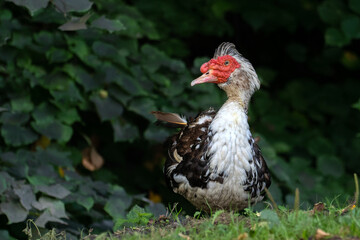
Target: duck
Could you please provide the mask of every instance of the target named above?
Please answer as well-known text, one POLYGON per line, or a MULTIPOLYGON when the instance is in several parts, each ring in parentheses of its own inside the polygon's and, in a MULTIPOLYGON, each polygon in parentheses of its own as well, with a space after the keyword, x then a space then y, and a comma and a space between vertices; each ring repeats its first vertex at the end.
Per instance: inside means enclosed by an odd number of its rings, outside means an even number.
POLYGON ((253 93, 260 88, 260 81, 252 64, 237 51, 233 43, 225 42, 220 44, 216 50, 212 59, 202 65, 200 69, 202 75, 191 82, 191 86, 207 83, 215 84, 226 93, 227 99, 218 111, 211 108, 200 113, 194 118, 186 118, 176 113, 168 113, 157 111, 150 112, 156 117, 157 121, 171 127, 180 128, 179 132, 168 138, 165 144, 167 151, 167 156, 164 167, 165 182, 176 193, 181 195, 197 208, 206 212, 218 210, 229 210, 238 211, 263 200, 266 188, 270 187, 271 181, 270 172, 259 147, 252 135, 248 122, 248 106, 253 93))

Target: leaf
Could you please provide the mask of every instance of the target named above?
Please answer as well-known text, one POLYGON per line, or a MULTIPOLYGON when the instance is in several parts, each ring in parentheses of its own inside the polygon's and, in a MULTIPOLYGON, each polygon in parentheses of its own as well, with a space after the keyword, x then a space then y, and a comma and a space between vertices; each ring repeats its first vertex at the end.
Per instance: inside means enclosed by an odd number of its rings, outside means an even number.
POLYGON ((45 149, 38 149, 36 153, 36 157, 40 162, 44 161, 45 162, 50 163, 56 166, 68 166, 68 167, 72 166, 71 161, 69 157, 70 153, 65 151, 60 151, 54 148, 51 148, 49 147, 45 149))
POLYGON ((62 220, 61 219, 57 217, 52 215, 49 210, 45 210, 35 221, 35 225, 42 228, 46 228, 46 224, 49 222, 54 222, 66 225, 67 223, 62 220))
POLYGON ((31 100, 29 95, 25 97, 12 98, 10 104, 11 102, 11 105, 12 111, 17 112, 29 112, 33 110, 34 106, 31 100))
POLYGON ((42 46, 46 46, 51 47, 53 45, 54 41, 54 36, 51 32, 45 31, 41 31, 39 32, 34 34, 33 36, 35 41, 42 46))
MULTIPOLYGON (((11 179, 10 175, 7 174, 9 173, 4 172, 0 172, 0 195, 2 195, 2 193, 6 190, 7 190, 11 183, 11 180, 10 182, 9 178, 11 179)), ((3 160, 3 156, 4 158, 3 154, 0 159, 3 160)))
POLYGON ((78 38, 74 38, 67 36, 66 37, 66 41, 68 45, 70 51, 80 58, 82 60, 86 59, 86 58, 89 54, 89 49, 84 39, 78 38))
POLYGON ((104 209, 114 220, 123 217, 125 217, 125 211, 130 205, 132 201, 132 198, 126 193, 124 189, 120 187, 116 187, 115 191, 114 192, 110 197, 107 202, 104 208, 104 209))
POLYGON ((351 106, 353 107, 359 110, 360 110, 360 100, 359 98, 358 102, 355 103, 351 106))
POLYGON ((14 187, 14 192, 20 199, 20 201, 22 205, 26 210, 30 210, 32 207, 32 203, 36 201, 35 195, 30 185, 24 184, 22 184, 19 186, 14 187))
POLYGON ((154 125, 156 124, 151 124, 146 130, 144 133, 145 138, 149 141, 152 141, 160 143, 164 142, 169 136, 170 134, 171 133, 162 127, 154 125))
POLYGON ((315 237, 316 240, 325 239, 323 238, 327 238, 331 235, 330 234, 320 229, 317 229, 315 237))
POLYGON ((81 120, 81 119, 76 108, 69 108, 71 109, 64 110, 64 109, 56 115, 56 119, 57 119, 62 122, 68 125, 70 125, 76 122, 80 122, 81 120))
POLYGON ((78 204, 86 208, 87 212, 88 211, 93 207, 94 203, 95 203, 93 198, 91 197, 89 197, 79 196, 76 201, 78 204))
POLYGON ((360 14, 360 2, 357 0, 349 0, 349 5, 350 9, 357 13, 358 14, 360 14))
POLYGON ((360 38, 360 18, 357 16, 350 16, 341 21, 341 28, 342 30, 345 34, 347 38, 360 38))
POLYGON ((90 18, 91 14, 89 13, 88 13, 86 14, 80 18, 76 17, 72 17, 71 20, 70 20, 64 24, 57 28, 63 31, 75 31, 85 29, 87 29, 86 21, 90 18))
POLYGON ((344 5, 341 1, 337 0, 326 0, 321 3, 318 7, 318 12, 321 19, 326 23, 335 25, 340 22, 343 18, 344 12, 344 5))
POLYGON ((266 210, 261 211, 260 219, 268 221, 270 223, 270 227, 276 226, 276 225, 280 223, 279 217, 278 216, 274 210, 264 209, 266 210))
POLYGON ((145 212, 145 210, 137 205, 135 205, 129 212, 126 216, 126 218, 119 218, 115 223, 115 225, 113 229, 115 231, 120 229, 124 227, 129 227, 146 225, 153 216, 153 215, 154 214, 145 212))
POLYGON ((139 137, 139 131, 137 127, 127 122, 121 122, 118 120, 114 120, 112 121, 112 125, 114 132, 114 140, 115 142, 124 141, 132 141, 139 137))
POLYGON ((25 220, 28 214, 28 210, 27 212, 19 203, 15 202, 4 202, 0 203, 0 208, 1 212, 5 214, 8 217, 8 224, 21 222, 25 220))
POLYGON ((29 120, 30 116, 28 113, 20 112, 5 112, 1 114, 0 118, 0 122, 4 124, 20 125, 25 123, 29 120))
POLYGON ((116 59, 116 58, 118 55, 118 49, 114 46, 110 44, 99 41, 95 41, 92 46, 92 50, 93 50, 95 54, 101 57, 109 59, 116 59))
POLYGON ((55 48, 54 47, 52 48, 45 53, 46 57, 49 61, 51 63, 61 63, 69 61, 72 57, 72 53, 71 53, 68 51, 63 49, 55 48))
POLYGON ((87 169, 90 171, 94 171, 99 169, 103 166, 104 162, 104 161, 103 157, 99 154, 95 148, 91 146, 86 148, 82 151, 82 165, 87 169))
POLYGON ((101 121, 110 120, 115 118, 121 116, 123 112, 123 108, 121 104, 115 101, 111 98, 109 97, 104 99, 99 96, 96 96, 91 98, 91 99, 95 104, 98 113, 100 117, 101 121))
POLYGON ((3 125, 1 129, 1 135, 2 135, 4 139, 6 144, 16 147, 29 144, 34 142, 39 137, 33 131, 27 128, 10 124, 3 124, 3 125))
POLYGON ((15 238, 12 238, 9 234, 7 230, 0 230, 0 239, 9 240, 15 240, 15 238))
POLYGON ((37 209, 41 211, 42 210, 48 209, 51 216, 54 216, 58 218, 68 218, 67 213, 66 215, 64 203, 60 200, 56 200, 51 198, 45 197, 40 197, 39 201, 33 203, 33 206, 37 209))
POLYGON ((96 78, 97 77, 92 75, 86 71, 80 66, 71 64, 72 65, 67 64, 69 65, 65 65, 63 69, 66 72, 72 77, 76 80, 76 82, 83 86, 86 92, 99 88, 101 85, 101 80, 97 80, 96 78))
POLYGON ((47 7, 49 0, 30 0, 32 1, 26 0, 5 0, 11 2, 12 2, 17 5, 20 6, 26 7, 32 16, 35 12, 39 10, 47 7))
POLYGON ((71 192, 61 185, 59 184, 55 184, 53 185, 41 185, 36 187, 37 190, 46 194, 52 197, 54 197, 58 199, 62 199, 69 195, 71 192))
POLYGON ((53 121, 55 122, 32 122, 31 125, 37 132, 51 139, 56 140, 60 142, 68 142, 72 136, 73 132, 72 128, 66 125, 62 124, 57 121, 53 121))
POLYGON ((101 29, 106 30, 111 33, 118 31, 120 31, 126 29, 122 22, 117 19, 118 20, 112 20, 108 19, 104 16, 102 16, 98 18, 91 23, 91 27, 97 28, 101 29))
POLYGON ((329 175, 334 177, 339 178, 344 175, 344 167, 341 161, 338 157, 331 155, 321 155, 317 160, 317 169, 324 175, 329 175))
POLYGON ((91 7, 93 3, 87 0, 75 0, 77 1, 69 0, 55 0, 51 2, 56 6, 56 10, 57 9, 63 13, 76 12, 84 12, 88 11, 91 7))
POLYGON ((153 121, 154 119, 153 115, 149 113, 152 111, 156 110, 156 107, 153 100, 149 98, 139 98, 131 101, 128 108, 129 110, 134 112, 145 118, 150 121, 153 121))
POLYGON ((36 175, 32 176, 27 176, 27 179, 32 186, 47 185, 51 184, 55 182, 55 180, 50 178, 46 176, 36 175))
POLYGON ((325 33, 325 41, 327 45, 341 47, 349 43, 350 41, 344 34, 337 29, 335 28, 328 28, 325 33))

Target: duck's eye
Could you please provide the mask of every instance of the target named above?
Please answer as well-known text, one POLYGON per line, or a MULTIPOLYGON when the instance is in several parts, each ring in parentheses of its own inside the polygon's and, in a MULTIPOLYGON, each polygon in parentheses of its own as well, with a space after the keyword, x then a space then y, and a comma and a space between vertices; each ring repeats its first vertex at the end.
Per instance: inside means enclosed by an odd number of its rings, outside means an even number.
POLYGON ((224 63, 225 66, 229 65, 230 63, 227 59, 224 63))

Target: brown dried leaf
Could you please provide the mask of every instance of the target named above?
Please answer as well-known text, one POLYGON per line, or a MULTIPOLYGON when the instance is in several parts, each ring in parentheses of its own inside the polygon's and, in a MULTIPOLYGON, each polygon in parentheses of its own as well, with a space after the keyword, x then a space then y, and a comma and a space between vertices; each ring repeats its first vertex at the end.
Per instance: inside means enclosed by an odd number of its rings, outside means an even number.
POLYGON ((187 240, 191 240, 190 236, 184 235, 186 234, 179 233, 178 235, 182 238, 187 240))
POLYGON ((322 212, 325 210, 325 206, 324 203, 320 202, 315 204, 314 205, 313 210, 311 212, 312 214, 322 212))
POLYGON ((248 234, 245 232, 246 233, 242 233, 238 235, 237 240, 244 240, 248 238, 248 234))
POLYGON ((74 17, 71 20, 60 26, 58 28, 63 31, 75 31, 85 29, 87 29, 86 23, 89 18, 91 15, 92 14, 88 13, 86 14, 80 18, 74 17))
POLYGON ((326 238, 330 236, 330 234, 320 229, 317 229, 315 236, 315 239, 318 240, 326 238))
POLYGON ((104 160, 102 156, 97 152, 95 148, 91 146, 86 148, 82 151, 82 163, 85 168, 91 171, 94 171, 101 168, 104 163, 104 160))

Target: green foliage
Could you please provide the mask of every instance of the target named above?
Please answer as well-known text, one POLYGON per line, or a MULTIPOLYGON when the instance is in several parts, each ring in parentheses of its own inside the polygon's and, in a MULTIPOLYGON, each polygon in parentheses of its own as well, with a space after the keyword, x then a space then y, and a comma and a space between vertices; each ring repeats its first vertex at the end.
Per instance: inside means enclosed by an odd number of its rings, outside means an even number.
POLYGON ((153 216, 153 214, 147 212, 142 208, 137 205, 135 205, 129 212, 126 216, 126 218, 118 218, 115 223, 113 231, 120 230, 125 227, 130 227, 146 225, 153 216))
MULTIPOLYGON (((299 187, 304 207, 322 198, 340 194, 344 199, 352 192, 351 174, 360 169, 360 140, 356 135, 359 131, 360 110, 358 73, 360 68, 359 52, 357 46, 360 36, 360 10, 358 1, 325 0, 320 3, 308 1, 279 1, 275 4, 265 0, 255 2, 249 0, 228 2, 220 0, 209 0, 205 2, 136 0, 131 3, 101 0, 29 1, 8 0, 0 3, 0 218, 0 225, 21 223, 32 218, 39 227, 57 226, 79 234, 78 229, 94 226, 98 230, 111 230, 116 220, 118 228, 127 224, 145 224, 151 216, 136 206, 129 212, 134 203, 144 207, 149 200, 142 196, 129 194, 159 193, 165 202, 181 201, 170 194, 163 181, 162 170, 164 155, 160 146, 171 131, 154 125, 150 111, 159 110, 192 115, 211 106, 218 108, 224 100, 224 94, 213 85, 190 87, 190 80, 199 73, 199 67, 212 56, 213 50, 222 41, 235 42, 238 48, 254 65, 262 82, 262 88, 254 97, 249 110, 250 124, 255 132, 261 133, 260 146, 273 175, 273 183, 270 189, 277 202, 291 205, 293 201, 293 190, 299 187), (83 150, 89 147, 96 149, 105 160, 105 166, 94 172, 87 171, 82 164, 83 150)), ((263 221, 277 222, 273 214, 264 212, 263 221)), ((0 230, 0 236, 6 236, 9 232, 0 230)), ((182 201, 185 210, 191 211, 182 201)))

